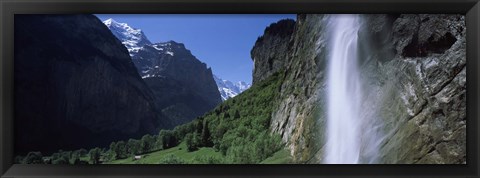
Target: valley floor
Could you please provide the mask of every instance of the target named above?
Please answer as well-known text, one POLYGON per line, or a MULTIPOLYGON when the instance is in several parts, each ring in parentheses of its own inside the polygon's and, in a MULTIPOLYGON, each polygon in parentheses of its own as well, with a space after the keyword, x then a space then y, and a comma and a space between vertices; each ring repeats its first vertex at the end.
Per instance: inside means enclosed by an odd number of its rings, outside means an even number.
MULTIPOLYGON (((212 158, 215 160, 224 160, 224 156, 219 152, 210 147, 202 147, 197 150, 192 152, 188 152, 185 142, 181 142, 178 146, 163 150, 153 152, 141 155, 141 159, 137 160, 133 159, 132 157, 124 159, 115 160, 110 162, 105 162, 102 164, 174 164, 178 163, 189 164, 206 164, 205 159, 201 158, 212 158)), ((287 164, 291 162, 291 158, 287 150, 280 150, 270 157, 259 163, 261 164, 287 164)), ((221 164, 221 162, 215 162, 221 164)))

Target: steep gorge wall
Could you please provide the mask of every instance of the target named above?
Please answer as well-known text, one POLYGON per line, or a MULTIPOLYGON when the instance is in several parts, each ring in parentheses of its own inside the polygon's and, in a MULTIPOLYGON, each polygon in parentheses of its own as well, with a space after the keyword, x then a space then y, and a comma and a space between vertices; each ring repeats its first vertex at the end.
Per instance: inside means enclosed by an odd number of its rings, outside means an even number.
POLYGON ((291 38, 294 31, 295 21, 291 19, 285 19, 271 25, 264 30, 264 35, 258 38, 253 49, 251 50, 251 54, 254 64, 253 79, 253 83, 263 80, 267 78, 276 72, 283 70, 286 65, 286 60, 288 53, 287 53, 291 47, 291 38))
MULTIPOLYGON (((379 144, 379 153, 366 153, 361 156, 376 157, 377 163, 465 163, 466 133, 465 62, 465 24, 464 17, 460 15, 362 15, 363 23, 359 33, 360 67, 362 73, 364 97, 365 117, 372 121, 370 126, 379 126, 366 131, 375 132, 382 136, 369 141, 379 144)), ((281 37, 265 34, 261 40, 275 42, 271 44, 257 42, 253 50, 268 49, 275 51, 272 58, 260 57, 269 53, 252 53, 252 58, 255 59, 254 81, 258 81, 264 78, 255 74, 267 74, 279 71, 286 74, 277 100, 279 107, 272 115, 271 130, 280 134, 290 150, 294 161, 302 163, 321 163, 325 138, 325 106, 327 94, 325 90, 326 71, 328 51, 326 45, 329 35, 325 33, 328 15, 298 15, 295 26, 290 27, 293 33, 281 37), (283 70, 270 70, 268 64, 277 63, 283 70), (268 59, 282 60, 277 62, 268 62, 268 59), (287 47, 278 47, 287 44, 287 47)))
POLYGON ((154 107, 154 97, 135 69, 127 50, 102 23, 98 18, 92 15, 17 15, 15 19, 15 111, 15 151, 21 154, 31 151, 54 152, 60 149, 69 150, 99 146, 107 146, 112 142, 120 139, 137 138, 147 134, 157 133, 157 127, 164 127, 170 124, 159 116, 154 107))
MULTIPOLYGON (((384 133, 387 137, 382 143, 380 150, 381 161, 387 163, 441 163, 466 164, 466 39, 465 18, 461 15, 421 15, 401 15, 395 19, 391 27, 377 24, 377 27, 387 28, 389 33, 383 41, 391 41, 390 45, 393 50, 394 57, 390 58, 374 53, 366 56, 367 61, 371 60, 370 65, 377 65, 378 72, 367 73, 373 70, 365 70, 371 81, 378 81, 377 87, 383 92, 376 95, 379 100, 378 109, 379 115, 385 124, 384 133)), ((364 26, 376 27, 372 23, 364 26)), ((371 35, 376 30, 368 30, 371 35)))
MULTIPOLYGON (((323 133, 319 130, 324 124, 324 119, 315 120, 315 117, 321 117, 320 112, 319 102, 324 102, 320 96, 318 90, 325 87, 324 85, 325 53, 317 51, 326 51, 324 43, 317 43, 317 39, 325 39, 324 27, 321 22, 325 20, 323 16, 299 15, 295 25, 290 27, 293 32, 291 35, 283 36, 283 40, 268 39, 268 37, 275 38, 275 36, 265 34, 262 40, 275 41, 281 41, 290 45, 286 51, 276 45, 271 44, 267 47, 263 48, 276 50, 274 59, 281 60, 282 68, 279 72, 285 72, 285 77, 280 90, 280 95, 277 100, 278 104, 278 109, 272 113, 271 130, 281 135, 283 141, 286 142, 295 161, 304 162, 310 159, 318 151, 323 138, 323 133)), ((261 58, 253 53, 251 57, 255 59, 254 78, 254 82, 263 79, 256 76, 255 73, 269 73, 264 71, 256 71, 269 69, 265 66, 258 66, 258 64, 269 64, 266 62, 261 62, 256 60, 265 58, 261 58)), ((257 49, 259 43, 257 42, 253 50, 257 49)), ((276 27, 272 25, 268 28, 276 27)))

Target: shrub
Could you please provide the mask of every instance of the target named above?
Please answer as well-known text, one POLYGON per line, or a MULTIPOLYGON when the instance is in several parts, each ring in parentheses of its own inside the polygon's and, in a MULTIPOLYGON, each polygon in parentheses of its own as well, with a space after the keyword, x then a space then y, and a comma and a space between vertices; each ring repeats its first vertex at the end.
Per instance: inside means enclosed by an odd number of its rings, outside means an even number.
POLYGON ((53 164, 57 164, 55 165, 60 164, 70 164, 69 160, 65 159, 67 158, 62 156, 55 159, 52 159, 51 162, 53 164))
POLYGON ((192 162, 190 163, 195 164, 221 164, 225 162, 220 158, 214 156, 208 155, 202 155, 200 156, 195 156, 192 162))
POLYGON ((172 154, 168 155, 164 157, 160 160, 159 164, 183 164, 187 163, 183 159, 176 156, 172 154))
POLYGON ((187 149, 189 152, 197 150, 200 145, 200 139, 199 135, 195 132, 194 134, 190 133, 186 134, 185 138, 185 142, 187 146, 187 149))

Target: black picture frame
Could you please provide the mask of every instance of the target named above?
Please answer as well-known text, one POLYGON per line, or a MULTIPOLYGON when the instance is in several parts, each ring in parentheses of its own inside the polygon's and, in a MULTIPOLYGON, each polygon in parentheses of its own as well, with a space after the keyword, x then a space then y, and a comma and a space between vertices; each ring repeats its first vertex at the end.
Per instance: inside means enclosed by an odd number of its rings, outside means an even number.
POLYGON ((479 177, 480 167, 478 163, 479 133, 478 111, 480 98, 478 85, 479 75, 480 35, 480 4, 478 0, 242 0, 95 0, 0 0, 0 6, 1 18, 0 22, 1 44, 0 52, 1 56, 0 69, 0 172, 1 178, 22 177, 159 177, 329 177, 373 177, 479 177), (80 165, 23 165, 13 164, 13 125, 14 121, 13 108, 13 52, 14 14, 78 14, 80 13, 103 14, 129 14, 133 13, 142 14, 156 13, 179 14, 195 14, 199 13, 220 14, 254 13, 258 14, 283 13, 458 13, 466 15, 467 37, 467 165, 461 165, 80 165))

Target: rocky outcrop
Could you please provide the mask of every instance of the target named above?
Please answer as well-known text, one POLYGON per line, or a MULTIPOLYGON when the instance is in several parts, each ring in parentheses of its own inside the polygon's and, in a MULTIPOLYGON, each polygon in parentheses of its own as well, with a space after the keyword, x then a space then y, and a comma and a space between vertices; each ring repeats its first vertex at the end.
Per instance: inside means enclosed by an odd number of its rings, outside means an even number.
POLYGON ((115 37, 102 22, 92 15, 20 15, 15 17, 15 107, 15 151, 20 153, 33 150, 45 152, 92 147, 93 146, 106 146, 114 140, 139 137, 148 133, 156 133, 156 129, 170 124, 160 118, 156 113, 153 95, 138 74, 126 48, 115 37))
MULTIPOLYGON (((373 153, 363 153, 361 158, 362 162, 391 163, 465 163, 466 150, 465 140, 466 131, 465 64, 465 21, 463 15, 382 15, 362 15, 363 22, 359 35, 360 70, 363 81, 365 117, 370 119, 363 132, 373 132, 381 136, 368 140, 368 144, 378 144, 379 150, 373 153)), ((262 80, 262 75, 268 76, 272 72, 285 72, 285 77, 277 99, 278 109, 272 113, 271 131, 280 134, 290 150, 294 161, 301 163, 322 163, 323 149, 325 142, 326 89, 325 82, 328 50, 326 44, 328 37, 326 30, 328 15, 298 15, 296 24, 290 37, 277 39, 282 44, 268 45, 272 47, 287 44, 292 45, 284 51, 263 51, 266 47, 257 41, 252 54, 253 59, 270 59, 263 56, 270 56, 284 66, 284 71, 266 67, 268 62, 260 63, 255 60, 254 81, 262 80)))

